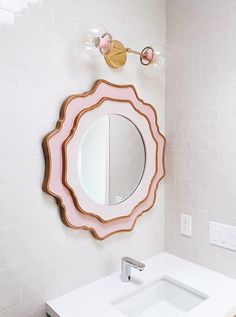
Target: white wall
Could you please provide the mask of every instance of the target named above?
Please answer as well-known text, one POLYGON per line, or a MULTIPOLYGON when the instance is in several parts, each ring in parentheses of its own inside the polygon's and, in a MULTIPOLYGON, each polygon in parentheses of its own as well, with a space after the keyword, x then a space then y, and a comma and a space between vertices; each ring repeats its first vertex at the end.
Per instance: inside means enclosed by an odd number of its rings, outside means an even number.
POLYGON ((169 53, 169 64, 167 69, 166 104, 166 134, 168 142, 168 160, 166 184, 166 207, 167 217, 166 221, 167 235, 166 247, 168 251, 232 276, 236 277, 236 252, 208 245, 208 221, 215 221, 232 225, 236 225, 236 127, 236 6, 235 0, 222 1, 218 0, 187 1, 183 0, 167 0, 167 49, 169 53), (181 236, 179 232, 179 221, 181 211, 193 216, 193 230, 191 239, 181 236))
MULTIPOLYGON (((164 75, 157 76, 139 65, 137 56, 129 56, 127 65, 121 70, 114 71, 108 68, 102 59, 92 59, 73 55, 73 46, 84 26, 86 20, 102 21, 114 36, 133 48, 141 49, 149 43, 164 42, 165 36, 165 0, 134 0, 130 1, 96 0, 42 0, 42 4, 29 7, 15 17, 14 25, 0 25, 0 214, 0 317, 44 317, 44 302, 48 300, 118 269, 121 257, 126 254, 139 259, 145 258, 162 250, 164 242, 164 195, 162 182, 158 194, 158 204, 149 212, 141 217, 132 233, 115 235, 102 242, 96 240, 86 231, 74 231, 65 227, 61 222, 55 201, 41 190, 44 170, 44 160, 41 145, 42 138, 55 127, 62 101, 70 94, 89 90, 96 79, 103 78, 119 84, 134 84, 141 98, 157 106, 160 126, 164 131, 164 75)), ((11 12, 2 10, 0 14, 0 19, 11 12)), ((20 2, 7 0, 5 6, 20 2)), ((14 16, 10 15, 8 21, 12 21, 14 16)))

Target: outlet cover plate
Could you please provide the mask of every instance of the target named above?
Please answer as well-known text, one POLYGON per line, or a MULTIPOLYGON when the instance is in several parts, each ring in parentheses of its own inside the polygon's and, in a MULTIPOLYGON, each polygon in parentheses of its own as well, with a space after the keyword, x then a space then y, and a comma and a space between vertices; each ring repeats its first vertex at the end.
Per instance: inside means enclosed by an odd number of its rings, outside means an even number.
POLYGON ((181 213, 180 220, 180 233, 185 236, 191 237, 192 233, 192 216, 181 213))

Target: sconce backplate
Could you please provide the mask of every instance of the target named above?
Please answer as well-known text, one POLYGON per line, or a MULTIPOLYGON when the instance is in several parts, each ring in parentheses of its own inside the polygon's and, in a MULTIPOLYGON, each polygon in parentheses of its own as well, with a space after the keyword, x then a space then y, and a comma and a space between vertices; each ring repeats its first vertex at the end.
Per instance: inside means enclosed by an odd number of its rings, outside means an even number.
POLYGON ((113 40, 112 42, 112 46, 110 52, 106 55, 104 57, 105 60, 108 65, 113 68, 117 68, 121 67, 126 63, 127 57, 127 51, 125 47, 121 42, 117 40, 113 40))

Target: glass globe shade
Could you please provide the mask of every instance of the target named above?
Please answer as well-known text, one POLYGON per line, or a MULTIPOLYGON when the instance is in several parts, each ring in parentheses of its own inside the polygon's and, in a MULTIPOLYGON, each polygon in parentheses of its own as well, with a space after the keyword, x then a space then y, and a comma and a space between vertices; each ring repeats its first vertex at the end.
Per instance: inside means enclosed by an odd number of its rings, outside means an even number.
POLYGON ((166 58, 164 54, 162 54, 158 51, 159 52, 155 52, 154 55, 153 62, 151 62, 150 66, 151 65, 158 68, 164 68, 165 66, 166 58))
POLYGON ((100 24, 96 23, 89 28, 87 30, 83 35, 82 40, 82 51, 88 55, 93 56, 100 56, 101 54, 99 50, 95 45, 95 41, 97 37, 102 37, 103 34, 107 32, 104 26, 100 24))
POLYGON ((152 47, 154 51, 154 55, 152 59, 152 61, 149 66, 152 66, 152 68, 157 70, 161 70, 165 69, 166 59, 165 48, 162 46, 158 44, 154 45, 153 44, 152 47))

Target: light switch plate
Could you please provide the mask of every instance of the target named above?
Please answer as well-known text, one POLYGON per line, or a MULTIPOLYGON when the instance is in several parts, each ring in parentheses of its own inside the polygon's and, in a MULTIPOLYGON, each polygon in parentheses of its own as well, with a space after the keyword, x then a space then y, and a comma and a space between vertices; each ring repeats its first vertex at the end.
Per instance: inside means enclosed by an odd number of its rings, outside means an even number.
POLYGON ((182 214, 181 213, 180 222, 180 232, 181 234, 186 236, 191 237, 192 233, 192 217, 190 215, 182 214))
POLYGON ((236 251, 236 227, 219 223, 213 222, 209 222, 209 243, 218 246, 236 251))

